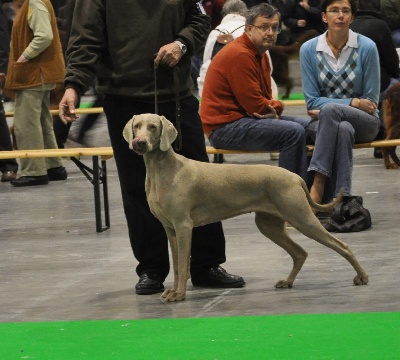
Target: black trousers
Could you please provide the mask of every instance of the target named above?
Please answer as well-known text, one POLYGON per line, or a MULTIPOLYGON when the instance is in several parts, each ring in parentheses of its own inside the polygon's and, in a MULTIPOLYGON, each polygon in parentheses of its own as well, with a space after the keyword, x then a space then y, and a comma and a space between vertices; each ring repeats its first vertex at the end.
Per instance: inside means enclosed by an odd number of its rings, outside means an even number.
MULTIPOLYGON (((9 151, 13 150, 10 134, 6 120, 4 108, 0 98, 0 151, 9 151)), ((11 171, 18 172, 18 162, 13 158, 11 159, 4 159, 0 160, 0 171, 2 172, 11 171)))
MULTIPOLYGON (((157 272, 163 281, 169 272, 168 240, 161 224, 151 213, 146 199, 145 188, 145 181, 146 171, 143 158, 129 149, 128 144, 123 138, 122 133, 126 124, 133 115, 145 113, 154 113, 154 104, 134 102, 130 97, 106 95, 104 101, 104 110, 107 117, 108 127, 119 177, 125 214, 128 225, 130 242, 135 258, 140 262, 136 270, 139 275, 144 272, 157 272)), ((225 240, 221 223, 219 222, 199 227, 194 229, 192 239, 191 272, 192 279, 198 278, 212 267, 225 262, 225 240)), ((198 113, 198 100, 193 96, 181 100, 181 113, 182 149, 179 153, 189 158, 201 161, 208 162, 201 122, 198 113)), ((173 123, 175 123, 175 102, 160 103, 158 113, 164 116, 173 123)))

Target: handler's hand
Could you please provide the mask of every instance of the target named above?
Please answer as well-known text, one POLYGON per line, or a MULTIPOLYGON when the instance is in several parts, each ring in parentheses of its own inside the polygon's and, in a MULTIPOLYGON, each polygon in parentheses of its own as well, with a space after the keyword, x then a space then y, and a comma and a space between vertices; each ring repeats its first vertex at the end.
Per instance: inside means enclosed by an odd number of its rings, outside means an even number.
POLYGON ((178 64, 179 60, 181 59, 183 55, 181 50, 179 46, 175 43, 171 43, 167 44, 160 48, 154 61, 154 62, 157 68, 158 67, 160 63, 161 64, 171 67, 173 67, 178 64))
POLYGON ((66 125, 70 122, 76 121, 76 120, 80 117, 75 114, 75 108, 78 102, 78 95, 76 91, 72 88, 68 88, 65 92, 63 97, 59 105, 59 116, 62 122, 66 125))
POLYGON ((268 106, 271 112, 266 114, 262 114, 255 113, 251 115, 249 114, 251 116, 259 119, 263 119, 270 118, 279 119, 279 116, 274 108, 270 105, 268 106))

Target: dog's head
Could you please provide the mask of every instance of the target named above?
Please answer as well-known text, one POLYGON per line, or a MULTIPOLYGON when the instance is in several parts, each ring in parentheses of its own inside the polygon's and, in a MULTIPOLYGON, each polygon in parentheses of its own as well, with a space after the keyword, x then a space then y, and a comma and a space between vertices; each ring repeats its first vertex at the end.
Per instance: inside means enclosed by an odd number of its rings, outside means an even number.
POLYGON ((163 151, 167 151, 171 146, 172 142, 177 138, 177 131, 171 122, 164 117, 154 114, 141 114, 135 116, 128 121, 123 131, 123 137, 129 144, 129 148, 131 149, 140 155, 144 155, 146 153, 158 148, 163 151))

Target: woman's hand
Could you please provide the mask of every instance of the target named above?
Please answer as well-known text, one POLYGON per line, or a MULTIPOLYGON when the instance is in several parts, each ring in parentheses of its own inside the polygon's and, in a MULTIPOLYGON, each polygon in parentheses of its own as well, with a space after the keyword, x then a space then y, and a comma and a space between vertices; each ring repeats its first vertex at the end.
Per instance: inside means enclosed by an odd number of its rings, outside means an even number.
POLYGON ((353 98, 350 105, 361 110, 369 114, 373 114, 375 111, 377 107, 375 103, 368 99, 365 99, 353 98))

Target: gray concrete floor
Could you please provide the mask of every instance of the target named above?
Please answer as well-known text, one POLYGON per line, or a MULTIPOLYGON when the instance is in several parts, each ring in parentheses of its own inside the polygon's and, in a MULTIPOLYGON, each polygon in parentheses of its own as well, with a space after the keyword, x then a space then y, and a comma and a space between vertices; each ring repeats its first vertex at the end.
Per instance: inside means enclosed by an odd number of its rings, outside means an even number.
MULTIPOLYGON (((338 238, 348 243, 370 276, 370 284, 362 287, 353 286, 354 269, 336 253, 307 238, 295 230, 290 230, 290 235, 308 251, 309 256, 292 289, 283 290, 274 288, 275 282, 287 276, 292 264, 287 253, 261 235, 254 224, 253 215, 244 215, 223 222, 227 243, 227 261, 224 266, 228 271, 245 277, 246 287, 239 289, 196 289, 189 283, 186 301, 174 304, 163 304, 158 295, 137 296, 133 288, 137 280, 135 269, 137 263, 130 248, 114 160, 108 160, 108 172, 111 219, 111 229, 101 233, 95 233, 93 194, 92 186, 71 161, 64 160, 69 176, 66 181, 53 182, 46 186, 15 188, 7 183, 0 183, 0 215, 1 221, 0 246, 0 322, 7 322, 93 319, 131 319, 315 313, 399 311, 400 267, 398 261, 400 257, 399 234, 400 171, 384 169, 382 160, 372 158, 372 149, 354 151, 354 194, 363 195, 365 207, 370 210, 373 222, 372 229, 359 233, 338 234, 338 238)), ((90 146, 104 146, 109 143, 103 118, 89 133, 85 143, 90 146)), ((228 162, 277 164, 266 155, 242 156, 226 156, 228 162)), ((286 108, 286 114, 305 114, 305 108, 286 108)), ((166 287, 173 285, 170 274, 165 283, 166 287)), ((77 146, 70 139, 67 146, 77 146)), ((82 159, 90 166, 92 160, 82 159)))

